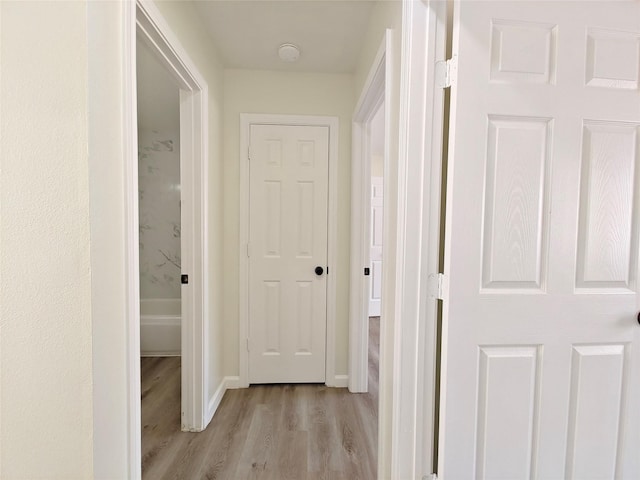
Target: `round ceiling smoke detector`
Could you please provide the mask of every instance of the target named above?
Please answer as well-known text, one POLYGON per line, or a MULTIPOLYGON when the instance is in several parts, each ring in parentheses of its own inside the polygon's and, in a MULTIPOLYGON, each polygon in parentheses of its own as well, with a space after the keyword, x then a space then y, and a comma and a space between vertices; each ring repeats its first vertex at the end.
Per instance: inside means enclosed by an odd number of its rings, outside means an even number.
POLYGON ((298 47, 292 44, 287 43, 282 45, 278 49, 278 54, 281 60, 285 62, 290 62, 288 63, 294 62, 298 60, 300 55, 300 51, 298 47))

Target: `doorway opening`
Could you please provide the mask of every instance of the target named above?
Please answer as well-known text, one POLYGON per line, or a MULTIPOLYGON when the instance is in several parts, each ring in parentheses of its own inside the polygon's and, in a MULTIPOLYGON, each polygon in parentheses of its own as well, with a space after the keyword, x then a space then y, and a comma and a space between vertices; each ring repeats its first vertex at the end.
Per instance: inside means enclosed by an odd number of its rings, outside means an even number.
POLYGON ((159 422, 158 415, 172 418, 178 429, 181 421, 181 351, 182 305, 181 264, 182 250, 181 239, 180 138, 180 94, 178 85, 138 34, 136 45, 138 163, 139 260, 140 292, 141 412, 143 473, 145 469, 144 460, 156 446, 157 436, 149 435, 159 422), (173 399, 163 403, 162 412, 144 400, 151 395, 173 399))
POLYGON ((388 44, 391 38, 388 31, 375 59, 353 117, 353 140, 351 202, 351 263, 349 341, 349 391, 356 393, 368 392, 369 375, 370 317, 376 317, 374 328, 380 329, 380 322, 384 322, 382 311, 383 284, 382 257, 384 230, 384 216, 383 199, 385 171, 388 167, 388 111, 384 108, 388 95, 385 80, 388 44))
MULTIPOLYGON (((125 165, 126 252, 127 315, 129 328, 127 361, 130 386, 128 405, 129 415, 129 469, 131 478, 139 478, 141 471, 141 392, 140 388, 141 328, 141 305, 138 287, 141 275, 140 240, 141 217, 139 211, 139 173, 136 88, 137 84, 136 63, 138 44, 143 43, 148 53, 168 75, 179 92, 179 134, 173 133, 174 138, 156 138, 154 133, 140 135, 140 152, 144 153, 145 145, 155 153, 176 154, 179 150, 179 190, 175 183, 171 183, 175 199, 179 195, 179 223, 180 253, 162 250, 160 263, 176 271, 161 273, 161 279, 167 273, 180 288, 180 303, 176 298, 162 299, 166 301, 143 303, 144 313, 158 313, 155 308, 162 308, 160 316, 165 315, 163 328, 156 328, 156 337, 161 337, 169 331, 169 349, 173 354, 177 354, 177 325, 179 316, 180 346, 180 428, 185 431, 201 431, 206 427, 218 405, 210 391, 209 382, 208 282, 207 227, 208 151, 207 118, 208 100, 207 85, 153 3, 139 2, 132 4, 127 16, 125 37, 128 62, 126 66, 127 84, 125 139, 126 146, 125 165)), ((171 226, 170 235, 178 234, 171 226)))
POLYGON ((367 391, 378 396, 379 375, 380 327, 382 300, 383 245, 384 207, 384 166, 386 137, 385 132, 385 106, 383 101, 369 123, 369 148, 366 160, 370 163, 369 169, 370 175, 369 233, 365 250, 368 254, 369 260, 365 263, 369 265, 368 326, 366 330, 368 334, 368 380, 367 391))

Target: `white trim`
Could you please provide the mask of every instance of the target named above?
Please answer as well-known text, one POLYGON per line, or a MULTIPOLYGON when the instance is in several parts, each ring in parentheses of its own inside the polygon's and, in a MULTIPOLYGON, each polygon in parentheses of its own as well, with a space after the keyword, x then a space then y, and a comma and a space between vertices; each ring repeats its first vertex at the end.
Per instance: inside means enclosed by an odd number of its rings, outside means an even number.
POLYGON ((335 375, 331 386, 338 388, 347 388, 349 383, 349 376, 347 375, 335 375))
POLYGON ((435 84, 435 62, 445 59, 446 21, 446 3, 442 1, 417 2, 410 0, 403 0, 403 30, 401 64, 397 231, 396 320, 394 334, 391 473, 391 478, 422 478, 432 473, 435 419, 437 300, 428 294, 428 277, 438 271, 440 236, 444 94, 435 84))
MULTIPOLYGON (((389 98, 384 77, 388 71, 387 56, 391 34, 387 31, 374 60, 353 115, 352 128, 351 199, 351 242, 349 340, 349 392, 368 392, 368 356, 369 328, 368 321, 370 282, 371 276, 364 276, 363 268, 370 267, 370 252, 368 246, 370 226, 371 181, 370 168, 370 123, 379 108, 389 98)), ((384 162, 388 163, 389 128, 388 128, 389 108, 385 112, 385 154, 384 162)))
POLYGON ((141 396, 140 373, 140 329, 139 254, 138 180, 137 123, 136 53, 136 4, 132 1, 123 4, 123 127, 123 153, 125 196, 125 266, 125 297, 126 305, 125 316, 127 324, 126 334, 128 402, 127 412, 128 416, 128 470, 130 479, 140 479, 142 474, 141 459, 141 396))
POLYGON ((214 393, 209 400, 207 407, 206 421, 207 425, 212 419, 220 405, 225 394, 228 389, 234 389, 243 388, 240 384, 240 380, 238 376, 225 376, 214 393))
MULTIPOLYGON (((136 37, 138 33, 177 80, 181 89, 190 91, 181 104, 181 121, 185 111, 192 122, 193 134, 187 139, 185 146, 193 155, 191 179, 199 181, 186 186, 194 201, 192 235, 193 266, 188 271, 192 278, 194 287, 184 303, 192 305, 192 317, 183 319, 183 353, 188 354, 187 361, 183 355, 182 377, 187 379, 186 389, 183 379, 183 413, 184 429, 201 430, 205 428, 205 397, 208 390, 208 333, 207 329, 208 307, 208 281, 206 271, 201 265, 206 265, 207 225, 207 121, 207 86, 196 68, 154 4, 148 1, 139 0, 124 2, 123 15, 123 128, 125 193, 125 272, 127 341, 128 423, 128 466, 129 478, 141 478, 140 335, 138 236, 138 170, 137 141, 136 62, 136 37)), ((184 193, 185 179, 182 179, 184 193)))
POLYGON ((227 389, 234 389, 245 388, 242 384, 241 386, 240 377, 238 376, 226 376, 224 379, 226 386, 227 389))
POLYGON ((238 376, 225 376, 222 380, 220 384, 208 402, 207 413, 207 423, 209 423, 218 409, 226 391, 229 389, 233 389, 244 388, 240 386, 240 380, 238 376))
POLYGON ((338 132, 339 122, 337 117, 323 116, 260 114, 246 114, 240 114, 240 213, 239 296, 240 300, 239 313, 239 383, 241 387, 249 387, 249 362, 246 344, 248 336, 249 314, 249 263, 246 250, 249 239, 249 171, 248 167, 249 129, 251 124, 298 125, 323 126, 329 127, 329 171, 328 222, 328 255, 327 296, 326 355, 325 378, 326 386, 336 387, 335 360, 336 284, 337 258, 337 196, 338 178, 337 174, 338 160, 338 132))
POLYGON ((225 377, 220 384, 208 402, 206 418, 208 423, 210 422, 218 408, 227 389, 227 378, 225 377))

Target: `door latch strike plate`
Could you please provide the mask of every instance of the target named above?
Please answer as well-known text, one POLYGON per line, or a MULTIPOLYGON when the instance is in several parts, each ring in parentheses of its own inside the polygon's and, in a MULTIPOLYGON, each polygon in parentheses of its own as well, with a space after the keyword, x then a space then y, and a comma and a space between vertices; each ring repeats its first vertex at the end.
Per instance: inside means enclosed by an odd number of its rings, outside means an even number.
POLYGON ((364 274, 365 276, 369 276, 370 274, 370 269, 369 267, 365 267, 364 270, 364 274))
POLYGON ((185 285, 189 283, 188 276, 188 274, 181 274, 181 284, 185 285))

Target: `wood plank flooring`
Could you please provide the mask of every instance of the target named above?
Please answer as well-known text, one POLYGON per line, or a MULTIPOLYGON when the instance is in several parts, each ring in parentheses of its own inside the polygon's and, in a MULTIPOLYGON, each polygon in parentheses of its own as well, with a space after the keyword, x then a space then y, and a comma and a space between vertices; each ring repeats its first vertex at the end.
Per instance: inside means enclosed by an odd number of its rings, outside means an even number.
POLYGON ((332 480, 353 479, 376 480, 377 457, 379 317, 371 317, 370 322, 369 373, 369 394, 350 394, 347 389, 328 388, 322 385, 295 384, 291 385, 259 385, 244 389, 227 391, 211 423, 203 433, 180 432, 180 357, 143 358, 141 362, 142 380, 142 466, 144 479, 217 479, 332 480))

